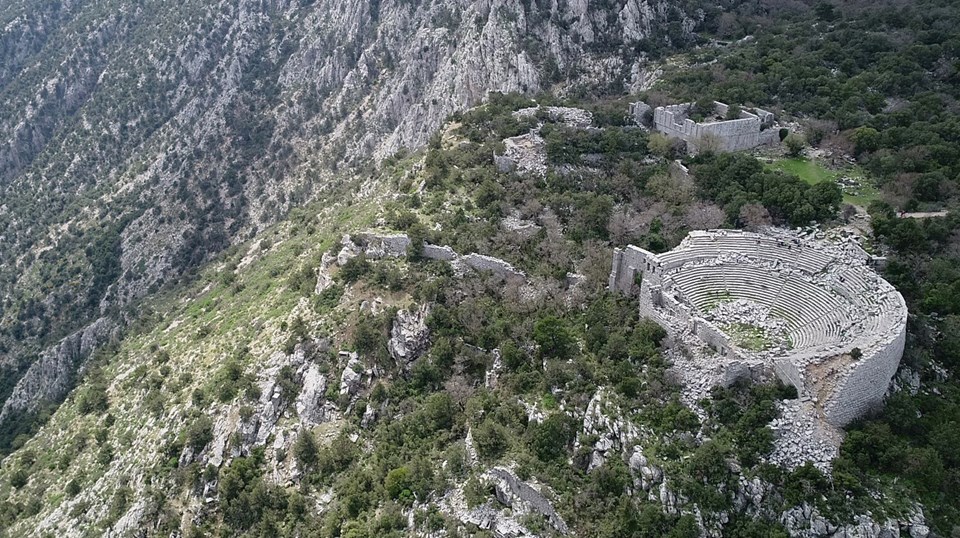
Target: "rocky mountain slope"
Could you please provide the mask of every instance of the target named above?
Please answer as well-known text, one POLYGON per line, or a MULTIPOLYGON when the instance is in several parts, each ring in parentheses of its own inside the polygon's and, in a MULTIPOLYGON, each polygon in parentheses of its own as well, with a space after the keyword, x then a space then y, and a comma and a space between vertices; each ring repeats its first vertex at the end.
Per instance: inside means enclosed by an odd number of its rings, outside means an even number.
POLYGON ((769 426, 790 392, 777 385, 733 385, 716 389, 692 408, 683 404, 662 328, 638 317, 636 302, 605 291, 610 258, 611 213, 658 215, 628 217, 627 237, 680 234, 689 226, 716 226, 702 215, 723 214, 708 202, 655 194, 662 189, 683 190, 663 173, 667 160, 650 155, 645 131, 616 119, 598 126, 589 110, 537 106, 521 96, 499 97, 449 123, 424 152, 385 161, 370 180, 349 182, 247 241, 227 249, 188 282, 147 299, 122 339, 94 354, 80 383, 41 430, 3 461, 0 477, 0 529, 9 535, 122 536, 714 536, 927 536, 923 509, 907 495, 902 503, 879 500, 869 492, 831 491, 827 478, 811 465, 785 469, 769 463, 774 434, 769 426), (493 153, 507 135, 542 135, 542 172, 498 172, 493 153), (649 176, 649 188, 634 179, 649 176))
MULTIPOLYGON (((862 19, 881 28, 865 32, 835 21, 858 14, 794 2, 708 4, 693 0, 419 1, 70 1, 13 0, 0 7, 0 450, 0 536, 648 537, 861 537, 946 535, 958 528, 956 436, 958 318, 928 291, 950 289, 960 218, 916 222, 874 207, 872 247, 890 252, 888 277, 908 294, 913 318, 903 368, 891 389, 887 413, 850 428, 836 458, 819 466, 776 458, 777 436, 805 434, 789 417, 797 393, 771 379, 742 380, 684 393, 683 345, 640 316, 635 300, 606 291, 613 247, 632 243, 660 253, 694 229, 744 225, 741 210, 750 207, 750 226, 779 222, 818 189, 749 155, 698 157, 685 172, 673 164, 678 149, 627 117, 629 96, 665 73, 673 78, 639 99, 663 99, 660 88, 726 88, 725 79, 772 89, 792 61, 779 30, 739 40, 783 6, 805 13, 794 26, 805 46, 825 53, 803 60, 823 71, 860 68, 835 56, 852 35, 870 42, 895 15, 862 19), (654 59, 695 42, 710 43, 658 70, 654 59)), ((930 64, 948 63, 951 51, 926 32, 909 51, 930 64)), ((881 150, 895 126, 857 156, 870 168, 897 160, 881 150)), ((841 92, 848 119, 876 113, 874 98, 859 104, 841 92)), ((839 224, 840 190, 815 216, 827 227, 839 224)), ((871 132, 830 134, 840 151, 871 132)), ((868 55, 857 60, 883 70, 889 59, 868 55)))
POLYGON ((75 369, 98 347, 119 336, 119 332, 86 329, 92 323, 120 328, 135 315, 137 301, 173 282, 221 250, 253 234, 340 181, 337 174, 352 175, 368 161, 422 145, 450 113, 478 103, 491 91, 585 91, 614 88, 641 88, 650 82, 649 56, 692 42, 705 13, 689 2, 623 0, 618 2, 420 1, 345 2, 313 1, 130 2, 115 0, 92 2, 15 0, 0 8, 0 311, 0 363, 4 369, 2 429, 6 445, 31 422, 16 417, 41 415, 70 388, 75 369))

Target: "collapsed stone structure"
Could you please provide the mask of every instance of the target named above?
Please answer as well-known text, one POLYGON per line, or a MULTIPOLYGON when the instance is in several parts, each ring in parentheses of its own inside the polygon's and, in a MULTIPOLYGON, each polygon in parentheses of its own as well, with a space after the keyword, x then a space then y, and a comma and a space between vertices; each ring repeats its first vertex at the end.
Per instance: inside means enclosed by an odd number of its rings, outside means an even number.
MULTIPOLYGON (((397 258, 407 256, 412 245, 411 239, 405 234, 380 234, 372 232, 361 232, 353 235, 345 234, 341 240, 342 247, 335 259, 339 265, 343 265, 351 258, 363 254, 370 259, 397 258)), ((450 262, 455 269, 462 271, 469 269, 481 272, 491 273, 506 280, 526 281, 526 274, 505 260, 476 253, 461 255, 448 246, 424 243, 419 254, 428 259, 450 262)), ((318 276, 317 293, 326 288, 332 281, 325 271, 335 260, 331 259, 322 266, 318 276)))
MULTIPOLYGON (((743 108, 735 118, 727 119, 731 106, 720 102, 714 102, 714 111, 700 122, 689 118, 695 103, 687 103, 658 107, 653 110, 653 120, 654 128, 668 137, 685 141, 689 152, 695 154, 708 147, 716 151, 727 152, 745 150, 762 145, 772 145, 779 142, 778 132, 774 127, 774 114, 758 108, 743 108)), ((638 120, 649 110, 648 106, 639 103, 631 106, 631 111, 638 120)))
POLYGON ((818 414, 830 424, 840 428, 880 405, 903 354, 908 310, 901 294, 872 270, 871 257, 852 240, 838 246, 777 229, 765 234, 728 230, 694 231, 674 250, 658 255, 634 246, 616 250, 608 288, 640 297, 641 313, 659 322, 675 337, 691 344, 691 348, 711 347, 730 378, 771 373, 796 388, 803 401, 812 402, 818 414))

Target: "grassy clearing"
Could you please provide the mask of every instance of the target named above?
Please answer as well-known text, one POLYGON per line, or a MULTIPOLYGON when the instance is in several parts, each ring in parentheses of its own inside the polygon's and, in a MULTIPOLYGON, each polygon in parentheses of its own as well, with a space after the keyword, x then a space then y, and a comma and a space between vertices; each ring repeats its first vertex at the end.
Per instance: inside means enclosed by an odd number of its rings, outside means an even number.
POLYGON ((772 342, 767 336, 764 330, 758 327, 749 324, 741 323, 735 323, 727 326, 725 330, 737 346, 743 349, 756 352, 761 351, 771 346, 772 342))
POLYGON ((872 201, 879 199, 879 192, 859 167, 848 167, 838 170, 832 170, 828 168, 820 161, 803 158, 783 158, 767 164, 769 168, 797 175, 805 182, 809 184, 815 184, 825 181, 836 181, 842 177, 850 177, 859 180, 859 186, 851 186, 841 185, 844 195, 844 202, 855 205, 865 207, 872 201))

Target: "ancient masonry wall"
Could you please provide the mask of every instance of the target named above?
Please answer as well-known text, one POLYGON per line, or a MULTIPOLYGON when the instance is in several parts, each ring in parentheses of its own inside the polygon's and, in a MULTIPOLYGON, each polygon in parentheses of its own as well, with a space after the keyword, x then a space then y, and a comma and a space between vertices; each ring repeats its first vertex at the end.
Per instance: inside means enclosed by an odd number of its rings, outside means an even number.
POLYGON ((631 245, 623 249, 614 249, 613 268, 610 275, 608 285, 609 289, 628 294, 636 293, 634 288, 638 281, 637 276, 646 274, 656 285, 658 281, 659 265, 656 254, 631 245))
POLYGON ((694 334, 701 340, 709 345, 719 353, 726 356, 731 359, 737 358, 738 356, 735 351, 735 347, 731 343, 728 337, 710 323, 700 318, 694 318, 693 322, 694 328, 694 334))
MULTIPOLYGON (((526 273, 514 267, 507 261, 494 257, 473 253, 461 256, 450 247, 424 243, 421 252, 422 256, 428 259, 446 261, 453 264, 483 272, 489 272, 506 279, 526 280, 526 273)), ((345 251, 350 251, 356 254, 362 252, 371 259, 405 257, 413 243, 406 234, 380 234, 369 232, 356 233, 352 238, 348 235, 343 236, 342 242, 345 251)))
POLYGON ((794 386, 797 390, 798 394, 804 393, 805 385, 803 381, 803 377, 796 364, 789 359, 779 359, 774 362, 774 372, 783 383, 794 386))
POLYGON ((870 351, 865 352, 861 359, 852 366, 853 369, 842 382, 842 386, 838 387, 825 407, 825 414, 832 424, 845 425, 859 417, 876 410, 882 405, 890 380, 896 372, 904 349, 906 333, 906 323, 903 323, 893 338, 870 351))
MULTIPOLYGON (((686 117, 691 104, 682 104, 655 108, 654 113, 654 123, 658 131, 672 138, 677 138, 686 141, 691 152, 696 153, 699 149, 698 145, 706 138, 711 138, 718 142, 720 151, 738 151, 752 148, 762 144, 773 143, 773 138, 769 135, 773 131, 766 132, 762 130, 762 126, 772 124, 772 114, 759 110, 760 116, 749 112, 743 112, 740 119, 698 123, 686 117)), ((717 114, 725 114, 729 107, 722 103, 716 103, 717 114)))

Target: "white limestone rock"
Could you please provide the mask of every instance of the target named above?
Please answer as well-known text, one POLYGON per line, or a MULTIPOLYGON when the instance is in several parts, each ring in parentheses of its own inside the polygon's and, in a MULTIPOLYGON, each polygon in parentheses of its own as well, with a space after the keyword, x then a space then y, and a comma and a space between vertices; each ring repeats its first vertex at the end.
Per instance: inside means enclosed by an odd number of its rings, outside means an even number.
POLYGON ((355 356, 350 358, 348 363, 342 372, 339 392, 341 397, 346 396, 352 396, 356 394, 360 387, 363 380, 364 368, 361 362, 355 356))
POLYGON ((402 369, 408 369, 414 361, 424 353, 429 346, 430 331, 426 324, 430 311, 429 305, 425 304, 415 309, 398 311, 391 329, 391 336, 387 344, 389 354, 402 369))
POLYGON ((347 234, 342 237, 341 242, 342 247, 337 256, 337 264, 341 266, 345 265, 349 260, 359 255, 363 252, 363 249, 353 242, 349 234, 347 234))

